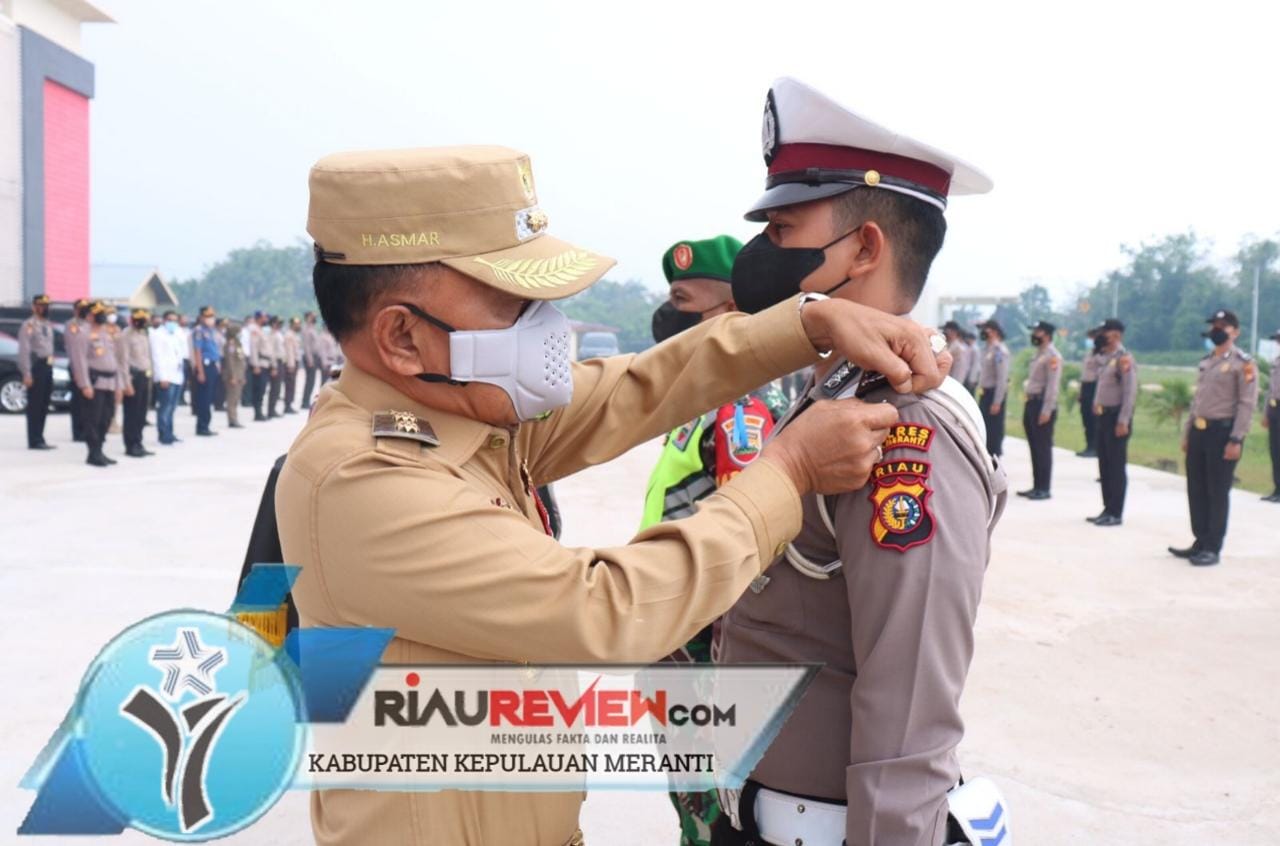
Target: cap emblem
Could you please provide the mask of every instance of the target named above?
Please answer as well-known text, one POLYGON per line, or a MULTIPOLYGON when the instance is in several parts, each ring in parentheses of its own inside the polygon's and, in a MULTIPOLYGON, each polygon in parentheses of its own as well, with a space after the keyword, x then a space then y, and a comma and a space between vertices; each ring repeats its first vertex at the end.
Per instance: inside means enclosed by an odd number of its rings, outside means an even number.
POLYGON ((500 281, 529 289, 559 287, 573 283, 591 270, 596 265, 596 258, 585 251, 569 250, 554 257, 543 259, 499 259, 492 261, 477 256, 474 261, 491 269, 500 281))
POLYGON ((516 228, 517 238, 522 242, 538 235, 547 229, 549 225, 549 216, 539 208, 534 207, 516 212, 516 228))
POLYGON ((691 267, 693 260, 693 251, 691 246, 687 244, 680 244, 674 249, 672 257, 675 266, 680 270, 687 270, 691 267))
POLYGON ((881 174, 876 170, 872 169, 867 171, 864 176, 864 180, 865 184, 871 187, 877 186, 881 181, 881 174))
POLYGON ((774 95, 772 88, 767 95, 763 114, 762 135, 762 145, 763 155, 766 165, 771 165, 779 142, 779 131, 777 111, 774 95))
POLYGON ((531 165, 528 160, 523 160, 518 165, 518 172, 522 188, 527 199, 532 203, 535 199, 535 193, 531 165))

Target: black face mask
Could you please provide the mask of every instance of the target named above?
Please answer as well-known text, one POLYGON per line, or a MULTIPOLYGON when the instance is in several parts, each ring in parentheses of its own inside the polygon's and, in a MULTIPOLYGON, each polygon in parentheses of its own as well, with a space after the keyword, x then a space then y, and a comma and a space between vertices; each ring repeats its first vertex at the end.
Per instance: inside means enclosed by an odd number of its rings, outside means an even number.
POLYGON ((1043 337, 1033 334, 1030 338, 1031 345, 1038 347, 1043 345, 1043 337))
POLYGON ((1094 352, 1100 352, 1104 350, 1107 344, 1106 337, 1102 335, 1094 336, 1093 343, 1094 352))
POLYGON ((107 315, 104 313, 99 313, 94 316, 94 322, 97 324, 105 324, 107 321, 107 315))
POLYGON ((989 341, 991 337, 989 332, 984 330, 980 334, 980 339, 985 342, 989 341))
MULTIPOLYGON (((827 249, 855 232, 856 228, 833 240, 821 248, 786 248, 775 245, 763 231, 746 244, 737 255, 731 273, 733 297, 740 311, 752 314, 757 313, 785 300, 799 292, 801 282, 825 263, 827 249)), ((829 295, 851 280, 847 278, 822 293, 829 295)))
POLYGON ((145 329, 148 325, 146 319, 137 319, 133 321, 133 326, 138 329, 145 329))
POLYGON ((1225 329, 1217 327, 1201 335, 1210 339, 1215 346, 1221 346, 1227 342, 1230 337, 1225 329))
POLYGON ((656 342, 660 343, 700 323, 702 317, 701 313, 681 311, 669 300, 660 305, 655 311, 652 318, 652 333, 656 342))

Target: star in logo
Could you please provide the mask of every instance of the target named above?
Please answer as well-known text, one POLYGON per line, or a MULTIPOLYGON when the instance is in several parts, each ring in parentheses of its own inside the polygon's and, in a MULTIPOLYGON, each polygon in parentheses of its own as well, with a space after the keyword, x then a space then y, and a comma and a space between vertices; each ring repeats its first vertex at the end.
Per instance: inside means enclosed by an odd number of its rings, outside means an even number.
POLYGON ((215 688, 214 674, 226 661, 226 651, 220 647, 209 648, 201 644, 198 629, 180 627, 173 645, 153 647, 149 663, 165 675, 160 689, 167 700, 178 702, 188 688, 199 697, 213 692, 215 688))

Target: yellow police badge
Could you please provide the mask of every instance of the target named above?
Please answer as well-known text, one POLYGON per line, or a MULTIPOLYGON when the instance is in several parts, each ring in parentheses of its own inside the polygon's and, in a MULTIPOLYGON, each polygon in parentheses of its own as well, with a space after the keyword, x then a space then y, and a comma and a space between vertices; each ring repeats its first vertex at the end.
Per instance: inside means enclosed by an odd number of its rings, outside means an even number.
POLYGON ((871 538, 879 547, 904 552, 913 547, 928 543, 935 534, 935 520, 927 507, 932 492, 927 483, 930 467, 928 462, 900 460, 889 460, 876 465, 872 473, 872 485, 868 498, 874 507, 870 527, 871 538))

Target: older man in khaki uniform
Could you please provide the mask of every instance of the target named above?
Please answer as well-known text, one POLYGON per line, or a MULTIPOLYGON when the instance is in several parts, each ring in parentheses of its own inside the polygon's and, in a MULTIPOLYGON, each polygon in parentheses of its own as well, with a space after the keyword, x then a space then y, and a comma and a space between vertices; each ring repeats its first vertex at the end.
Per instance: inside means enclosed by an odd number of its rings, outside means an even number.
MULTIPOLYGON (((859 396, 896 407, 899 415, 868 483, 840 496, 805 496, 803 527, 778 564, 755 581, 722 622, 719 663, 818 663, 817 676, 741 791, 724 791, 714 845, 941 846, 970 839, 978 831, 1004 839, 995 797, 973 814, 950 793, 962 777, 956 750, 964 732, 958 705, 975 644, 973 629, 994 527, 1004 506, 1007 482, 986 449, 980 412, 971 395, 955 380, 922 395, 893 393, 870 375, 834 356, 818 366, 804 398, 778 425, 783 437, 825 398, 859 396)), ((769 225, 740 252, 732 289, 737 303, 766 305, 798 287, 810 298, 828 294, 903 315, 916 305, 947 227, 943 215, 949 194, 986 192, 992 182, 975 167, 873 123, 793 79, 780 79, 767 97, 764 134, 768 189, 746 216, 769 225), (809 252, 812 262, 788 264, 809 252)))
MULTIPOLYGON (((901 391, 940 382, 927 329, 848 303, 786 303, 759 316, 724 315, 641 354, 569 363, 567 319, 548 302, 581 291, 601 277, 613 261, 548 235, 548 217, 538 206, 529 157, 497 146, 338 154, 313 167, 308 230, 316 240, 315 290, 323 317, 347 357, 340 380, 322 391, 280 474, 275 502, 284 559, 303 566, 293 593, 304 626, 393 626, 398 633, 383 656, 390 663, 651 661, 667 654, 724 611, 800 528, 800 493, 861 485, 896 414, 887 406, 830 402, 708 499, 694 516, 648 528, 627 545, 601 549, 562 547, 552 536, 534 488, 606 460, 758 385, 816 361, 820 350, 835 350, 873 367, 887 367, 901 391)), ((313 826, 319 843, 562 844, 577 842, 581 793, 445 792, 404 794, 333 789, 313 794, 313 826)))

